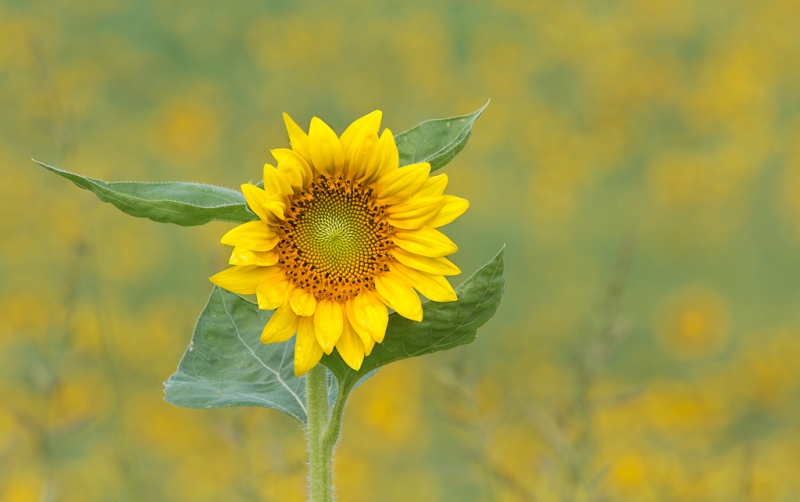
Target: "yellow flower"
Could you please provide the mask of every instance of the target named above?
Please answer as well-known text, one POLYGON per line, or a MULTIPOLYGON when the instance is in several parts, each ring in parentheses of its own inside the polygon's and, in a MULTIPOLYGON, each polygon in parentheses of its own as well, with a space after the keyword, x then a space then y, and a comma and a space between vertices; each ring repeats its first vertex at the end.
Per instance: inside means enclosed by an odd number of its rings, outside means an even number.
POLYGON ((339 138, 321 119, 313 118, 307 135, 288 115, 284 115, 292 149, 271 150, 278 166, 264 166, 264 189, 248 184, 241 186, 249 207, 260 219, 240 225, 223 236, 221 243, 234 246, 229 263, 234 266, 209 278, 216 285, 239 294, 256 294, 260 309, 275 310, 261 336, 262 343, 284 342, 297 333, 294 362, 296 375, 302 375, 317 364, 324 353, 331 354, 335 348, 348 365, 357 371, 376 343, 382 343, 388 323, 387 306, 408 319, 422 321, 423 311, 417 291, 432 301, 443 302, 458 300, 445 276, 461 273, 445 256, 456 252, 457 246, 436 228, 449 224, 468 209, 467 200, 444 194, 448 179, 446 174, 430 177, 430 164, 420 163, 399 168, 399 154, 393 135, 387 128, 378 136, 382 112, 375 111, 353 122, 339 138))

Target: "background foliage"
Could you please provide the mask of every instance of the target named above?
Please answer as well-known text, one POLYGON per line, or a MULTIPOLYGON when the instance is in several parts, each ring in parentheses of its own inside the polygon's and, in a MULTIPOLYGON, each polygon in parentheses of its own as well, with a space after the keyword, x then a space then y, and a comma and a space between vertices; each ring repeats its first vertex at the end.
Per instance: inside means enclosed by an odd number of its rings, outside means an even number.
POLYGON ((683 0, 443 1, 304 3, 281 1, 216 2, 0 1, 0 397, 0 501, 166 500, 181 501, 304 500, 304 451, 300 429, 291 418, 262 409, 184 410, 163 402, 161 383, 174 371, 211 287, 206 278, 224 266, 228 249, 217 242, 230 224, 183 228, 131 218, 30 162, 29 157, 104 180, 196 181, 231 187, 257 178, 271 148, 288 145, 280 114, 286 110, 303 124, 318 114, 340 131, 354 118, 380 107, 391 130, 402 131, 424 119, 469 113, 493 98, 462 155, 447 167, 453 192, 472 201, 471 210, 448 230, 462 249, 453 259, 468 276, 506 243, 507 289, 499 314, 469 347, 390 365, 353 394, 337 459, 337 480, 348 501, 484 501, 573 500, 668 501, 795 500, 800 490, 800 253, 800 6, 789 0, 693 2, 683 0))

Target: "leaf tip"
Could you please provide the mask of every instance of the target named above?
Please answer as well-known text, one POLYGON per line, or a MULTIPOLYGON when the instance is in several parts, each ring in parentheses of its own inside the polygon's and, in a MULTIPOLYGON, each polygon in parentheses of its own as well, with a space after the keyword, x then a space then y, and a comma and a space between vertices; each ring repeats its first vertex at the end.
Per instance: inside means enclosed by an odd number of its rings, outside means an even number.
POLYGON ((465 119, 469 119, 471 124, 474 124, 477 120, 482 114, 489 105, 491 101, 490 97, 484 105, 475 111, 467 115, 462 116, 465 119))

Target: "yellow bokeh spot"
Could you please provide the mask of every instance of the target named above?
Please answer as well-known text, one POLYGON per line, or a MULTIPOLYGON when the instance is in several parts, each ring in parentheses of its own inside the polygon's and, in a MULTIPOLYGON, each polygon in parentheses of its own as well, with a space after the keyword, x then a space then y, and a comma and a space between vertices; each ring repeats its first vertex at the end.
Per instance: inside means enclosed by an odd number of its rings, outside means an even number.
POLYGON ((67 382, 59 386, 53 396, 51 405, 52 407, 52 418, 57 421, 67 423, 87 418, 91 412, 93 402, 96 402, 94 394, 95 382, 91 381, 85 385, 77 382, 67 382))
POLYGON ((246 38, 248 47, 257 62, 270 71, 288 67, 301 71, 301 76, 320 77, 313 71, 328 62, 337 59, 341 50, 339 40, 343 25, 334 14, 310 19, 292 19, 269 17, 255 21, 248 32, 246 38), (285 40, 291 40, 291 50, 286 50, 285 40))
POLYGON ((657 385, 643 398, 641 413, 643 414, 642 419, 646 421, 650 427, 671 435, 681 435, 674 437, 684 443, 696 446, 706 442, 709 434, 722 429, 731 419, 729 406, 716 388, 708 385, 702 386, 695 384, 667 384, 657 385))
POLYGON ((417 371, 407 367, 415 362, 409 362, 383 368, 377 378, 354 395, 353 403, 355 410, 363 424, 373 433, 379 436, 384 447, 387 442, 396 445, 416 446, 420 443, 424 428, 419 418, 420 408, 420 378, 417 371))
POLYGON ((27 291, 19 291, 0 298, 0 317, 4 320, 0 325, 0 344, 15 338, 21 339, 44 338, 47 328, 51 326, 52 313, 43 308, 43 297, 27 291))
POLYGON ((734 146, 725 148, 702 154, 690 153, 678 153, 666 155, 657 159, 649 169, 649 188, 655 202, 661 207, 669 209, 705 209, 712 208, 722 203, 733 201, 746 191, 747 184, 758 171, 763 156, 755 149, 744 149, 734 146))
POLYGON ((9 12, 4 10, 0 10, 0 69, 9 68, 19 69, 25 66, 28 62, 30 51, 30 40, 35 30, 35 23, 31 20, 16 18, 9 12))
POLYGON ((614 463, 609 476, 609 481, 613 487, 621 492, 626 493, 635 492, 641 489, 647 480, 647 470, 644 460, 641 455, 634 453, 628 453, 620 458, 614 463))
POLYGON ((198 99, 194 101, 182 101, 166 104, 160 111, 158 121, 154 131, 156 135, 154 141, 158 151, 178 163, 201 160, 213 154, 217 147, 221 127, 218 115, 210 106, 198 99))
POLYGON ((793 401, 793 395, 800 386, 800 334, 795 330, 781 329, 775 332, 762 332, 751 335, 751 339, 759 341, 741 353, 729 370, 728 378, 739 383, 732 389, 736 399, 745 403, 772 410, 785 406, 793 401))
POLYGON ((39 502, 43 500, 44 482, 34 472, 15 472, 14 474, 4 487, 0 501, 5 502, 39 502))
POLYGON ((656 330, 663 345, 672 353, 683 358, 692 358, 703 357, 715 354, 727 343, 729 333, 730 315, 726 302, 717 292, 706 288, 690 288, 668 299, 657 317, 656 330))

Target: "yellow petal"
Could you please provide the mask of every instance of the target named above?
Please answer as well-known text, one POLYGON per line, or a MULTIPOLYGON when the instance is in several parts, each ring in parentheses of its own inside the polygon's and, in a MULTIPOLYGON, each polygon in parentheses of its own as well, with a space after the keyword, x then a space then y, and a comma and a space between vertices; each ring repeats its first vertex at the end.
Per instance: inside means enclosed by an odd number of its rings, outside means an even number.
POLYGON ((281 148, 271 150, 271 153, 278 163, 278 168, 279 172, 287 173, 287 177, 291 172, 292 185, 300 187, 305 186, 313 180, 313 173, 309 165, 305 159, 294 151, 290 149, 281 148), (296 178, 299 174, 300 179, 296 178))
POLYGON ((323 354, 323 352, 316 339, 314 328, 313 317, 300 317, 297 330, 297 336, 295 344, 294 359, 294 368, 296 376, 301 376, 317 365, 323 354))
POLYGON ((344 303, 345 309, 346 317, 351 327, 361 339, 363 346, 364 344, 365 354, 369 355, 374 344, 374 341, 368 332, 355 322, 355 316, 353 310, 353 299, 350 299, 344 303), (367 347, 366 343, 370 343, 369 347, 367 347))
POLYGON ((229 261, 229 264, 234 265, 249 265, 270 266, 275 265, 278 261, 278 254, 273 251, 260 252, 251 250, 241 247, 235 247, 231 254, 229 261))
POLYGON ((427 225, 433 228, 437 228, 450 223, 463 214, 469 207, 469 201, 465 199, 446 194, 444 197, 445 203, 438 213, 427 225))
POLYGON ((299 288, 294 288, 289 294, 289 300, 293 309, 298 315, 305 316, 312 316, 314 313, 316 308, 317 302, 314 296, 306 290, 299 288))
POLYGON ((291 195, 293 190, 289 179, 279 172, 279 170, 270 164, 265 164, 263 170, 264 190, 267 195, 291 195))
POLYGON ((342 172, 344 163, 344 155, 341 143, 333 130, 324 122, 315 116, 312 120, 309 131, 309 149, 312 161, 314 166, 319 172, 328 176, 333 176, 342 172))
POLYGON ((364 347, 364 351, 366 356, 370 355, 376 343, 376 341, 371 337, 361 337, 361 335, 359 335, 361 339, 361 341, 364 347))
POLYGON ((389 306, 402 316, 415 321, 421 321, 423 314, 420 298, 405 278, 401 275, 395 272, 386 272, 375 278, 375 283, 376 291, 389 306))
POLYGON ((420 163, 403 167, 389 173, 377 180, 374 185, 376 196, 380 204, 391 204, 400 202, 413 195, 422 187, 430 173, 430 163, 420 163))
POLYGON ((370 355, 375 345, 375 341, 367 332, 362 329, 351 320, 351 314, 348 314, 348 321, 352 330, 357 334, 360 339, 364 349, 365 355, 368 356, 370 355))
POLYGON ((311 157, 309 151, 309 139, 307 134, 290 118, 288 114, 283 113, 283 117, 286 125, 292 150, 302 157, 311 166, 311 157))
POLYGON ((278 242, 279 238, 274 227, 270 226, 261 220, 256 220, 237 226, 225 234, 221 239, 222 244, 239 247, 255 251, 268 251, 274 248, 278 242))
POLYGON ((382 117, 382 112, 378 109, 366 115, 361 117, 350 124, 340 137, 341 144, 345 153, 349 150, 355 138, 370 132, 377 135, 382 117))
POLYGON ((289 293, 293 286, 283 271, 280 267, 271 267, 279 271, 269 276, 262 282, 258 286, 256 290, 257 300, 259 308, 263 310, 272 310, 278 308, 286 302, 289 293))
POLYGON ((330 300, 321 300, 317 304, 314 316, 314 323, 315 331, 318 343, 326 354, 330 354, 342 333, 343 325, 343 316, 342 307, 340 303, 330 300))
POLYGON ((304 174, 299 167, 294 164, 279 163, 277 169, 281 176, 283 176, 293 188, 303 188, 305 185, 305 181, 304 174))
POLYGON ((261 336, 261 343, 266 344, 284 342, 294 335, 298 327, 299 318, 292 310, 287 302, 274 311, 266 325, 261 336))
POLYGON ((345 157, 344 172, 348 174, 351 178, 357 179, 363 176, 366 171, 366 167, 373 149, 378 140, 378 132, 382 116, 382 112, 377 110, 362 117, 351 124, 340 137, 342 147, 345 157))
POLYGON ((441 275, 428 274, 403 265, 399 263, 389 265, 390 270, 394 270, 402 274, 415 289, 421 294, 430 300, 437 302, 449 302, 458 300, 456 293, 448 281, 441 275))
POLYGON ((401 203, 389 206, 386 211, 388 222, 396 228, 408 230, 417 229, 425 225, 439 214, 441 209, 445 204, 445 198, 441 196, 433 197, 413 197, 401 203))
POLYGON ((354 142, 346 155, 344 171, 350 179, 358 180, 360 181, 364 179, 367 172, 369 171, 371 154, 379 137, 375 134, 358 137, 354 142))
POLYGON ((399 153, 393 135, 388 128, 383 131, 378 141, 373 148, 369 159, 364 167, 364 171, 359 176, 353 178, 358 180, 363 176, 363 182, 369 184, 398 169, 399 163, 399 153))
POLYGON ((448 178, 447 174, 442 174, 429 177, 414 197, 430 197, 443 195, 445 189, 448 183, 448 178))
POLYGON ((424 256, 433 257, 440 257, 455 253, 458 249, 456 245, 446 236, 437 230, 430 227, 425 226, 419 229, 408 231, 397 231, 393 238, 395 244, 401 248, 407 251, 424 256))
POLYGON ((339 339, 336 344, 336 348, 343 360, 352 368, 358 372, 364 360, 365 352, 363 344, 360 338, 350 326, 348 321, 344 319, 343 326, 343 330, 339 339))
POLYGON ((283 201, 283 196, 275 194, 269 195, 265 190, 250 184, 242 184, 241 188, 250 209, 265 222, 272 224, 278 224, 284 217, 284 213, 286 205, 283 201))
POLYGON ((457 275, 461 273, 460 269, 446 258, 442 257, 431 257, 421 256, 398 247, 396 247, 391 250, 394 258, 401 263, 409 267, 425 272, 441 275, 457 275))
MULTIPOLYGON (((388 312, 386 307, 381 301, 376 293, 369 291, 362 291, 357 297, 350 300, 347 304, 347 313, 351 324, 362 337, 367 336, 379 343, 383 341, 388 323, 388 312)), ((363 340, 366 350, 368 342, 363 340)), ((371 353, 371 347, 367 354, 371 353)))
POLYGON ((252 265, 235 266, 222 271, 210 277, 210 281, 219 287, 238 294, 251 294, 255 293, 258 286, 260 284, 270 276, 275 273, 275 267, 263 267, 252 265))

